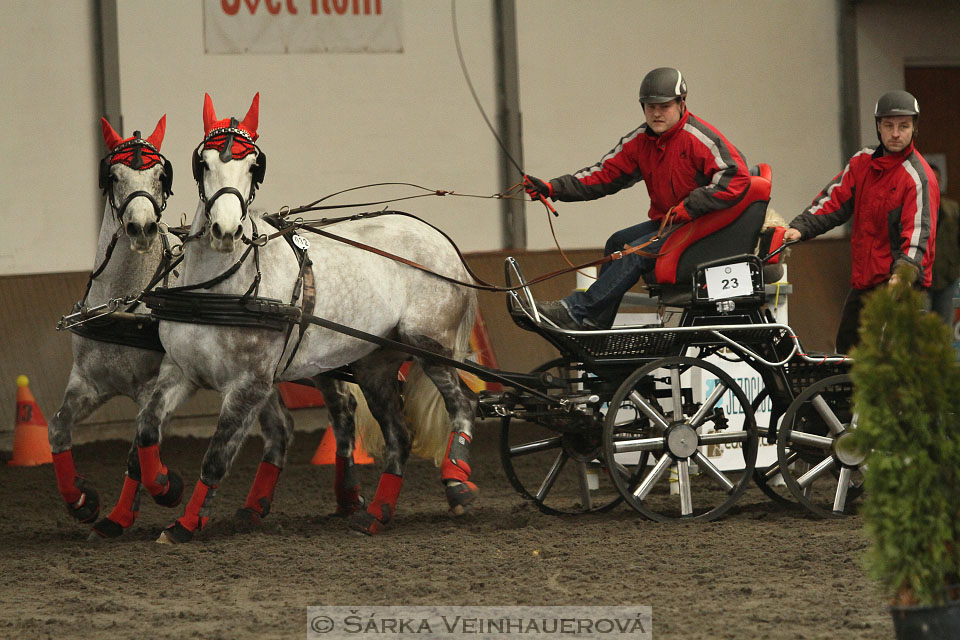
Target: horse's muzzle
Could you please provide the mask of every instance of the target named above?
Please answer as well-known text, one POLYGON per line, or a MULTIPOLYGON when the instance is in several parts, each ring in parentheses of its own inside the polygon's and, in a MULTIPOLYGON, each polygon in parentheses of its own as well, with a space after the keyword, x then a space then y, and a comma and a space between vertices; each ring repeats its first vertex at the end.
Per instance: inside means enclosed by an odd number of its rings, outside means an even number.
POLYGON ((159 229, 158 225, 154 220, 143 224, 131 221, 125 225, 124 230, 130 241, 131 250, 141 253, 145 253, 149 251, 157 237, 159 229))
POLYGON ((242 225, 238 225, 233 229, 227 231, 218 223, 213 223, 210 228, 211 235, 210 236, 211 247, 215 250, 226 253, 232 252, 234 248, 235 243, 242 237, 243 229, 242 225))

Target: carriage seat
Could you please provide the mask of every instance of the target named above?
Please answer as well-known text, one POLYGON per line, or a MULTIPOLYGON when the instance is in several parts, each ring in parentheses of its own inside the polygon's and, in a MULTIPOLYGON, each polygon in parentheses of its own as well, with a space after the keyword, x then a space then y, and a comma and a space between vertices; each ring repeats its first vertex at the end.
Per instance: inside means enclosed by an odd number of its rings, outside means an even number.
POLYGON ((661 257, 657 259, 654 270, 644 274, 644 281, 651 290, 651 295, 659 296, 662 303, 670 306, 683 305, 692 299, 692 280, 699 264, 737 255, 754 253, 764 221, 772 184, 772 171, 768 164, 759 164, 751 169, 750 186, 738 203, 728 209, 716 211, 693 220, 677 229, 665 240, 660 249, 661 257))

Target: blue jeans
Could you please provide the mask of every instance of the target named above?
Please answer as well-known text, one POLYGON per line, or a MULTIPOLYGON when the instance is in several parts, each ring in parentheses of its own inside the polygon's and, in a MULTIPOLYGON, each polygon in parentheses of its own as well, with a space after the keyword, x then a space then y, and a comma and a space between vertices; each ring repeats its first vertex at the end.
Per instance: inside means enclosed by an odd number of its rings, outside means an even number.
POLYGON ((958 289, 958 282, 956 281, 946 287, 938 290, 930 289, 928 291, 931 303, 931 310, 940 315, 948 326, 953 327, 954 310, 953 305, 953 298, 957 295, 958 289))
MULTIPOLYGON (((651 271, 655 266, 655 259, 646 257, 634 253, 602 265, 597 279, 586 291, 577 291, 562 300, 572 317, 580 323, 608 329, 612 324, 623 296, 639 279, 643 273, 651 271)), ((650 220, 616 232, 607 240, 603 255, 609 255, 624 248, 624 244, 635 246, 646 242, 656 235, 661 222, 650 220)), ((662 239, 647 246, 643 250, 650 253, 658 251, 663 241, 662 239)))

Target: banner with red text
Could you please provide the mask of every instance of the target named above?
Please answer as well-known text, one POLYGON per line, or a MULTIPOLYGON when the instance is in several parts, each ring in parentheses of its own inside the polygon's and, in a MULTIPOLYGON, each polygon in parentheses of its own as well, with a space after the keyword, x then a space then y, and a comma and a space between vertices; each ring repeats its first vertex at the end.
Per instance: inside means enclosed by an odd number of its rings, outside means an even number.
POLYGON ((401 0, 204 0, 204 38, 205 52, 216 54, 261 53, 374 52, 402 52, 401 0))

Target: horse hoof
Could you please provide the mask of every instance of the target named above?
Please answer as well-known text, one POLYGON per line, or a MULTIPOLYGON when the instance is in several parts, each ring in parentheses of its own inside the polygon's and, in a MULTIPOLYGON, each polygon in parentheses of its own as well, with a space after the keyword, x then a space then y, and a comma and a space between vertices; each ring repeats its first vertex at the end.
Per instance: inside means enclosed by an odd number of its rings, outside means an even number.
POLYGON ((162 531, 156 542, 160 544, 167 544, 172 545, 186 543, 192 541, 193 533, 184 527, 178 521, 162 531))
POLYGON ((184 486, 182 478, 172 470, 168 470, 168 483, 167 490, 163 493, 159 495, 153 496, 154 502, 159 505, 172 508, 178 506, 183 498, 184 486))
POLYGON ((478 496, 479 491, 476 485, 471 482, 461 482, 453 484, 447 485, 445 489, 446 498, 448 502, 450 514, 455 517, 459 517, 468 513, 471 509, 478 496))
POLYGON ((124 528, 118 523, 108 517, 100 520, 93 526, 91 532, 88 537, 88 541, 93 542, 100 542, 106 540, 110 540, 118 538, 124 533, 124 528))
POLYGON ((260 527, 263 523, 263 518, 267 514, 262 514, 250 507, 244 507, 237 510, 235 515, 236 519, 245 525, 256 527, 260 527))
POLYGON ((350 521, 349 525, 351 530, 370 536, 378 534, 384 531, 387 523, 381 521, 367 511, 357 511, 350 516, 350 521))
POLYGON ((80 499, 75 503, 66 505, 69 514, 76 520, 83 524, 88 524, 96 521, 100 510, 100 502, 98 494, 93 488, 83 483, 80 488, 82 492, 80 499))
POLYGON ((366 501, 362 496, 358 496, 358 500, 345 504, 338 504, 336 511, 331 515, 334 517, 348 517, 363 510, 366 506, 366 501))

